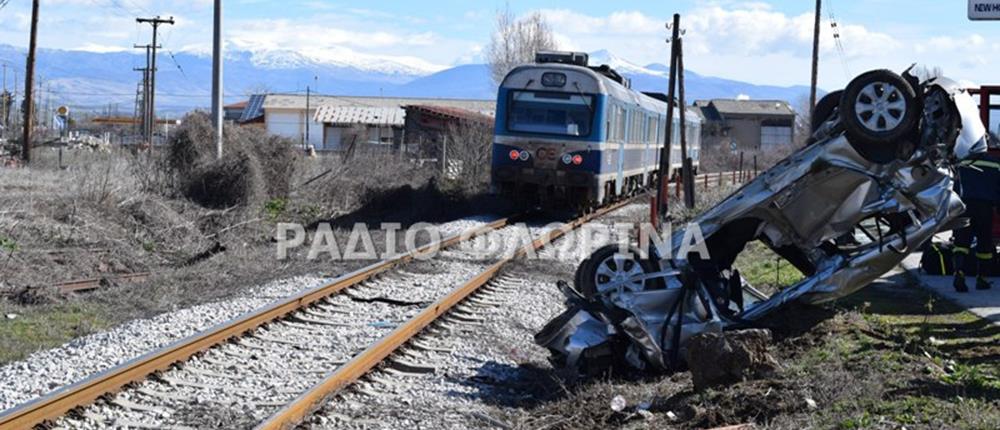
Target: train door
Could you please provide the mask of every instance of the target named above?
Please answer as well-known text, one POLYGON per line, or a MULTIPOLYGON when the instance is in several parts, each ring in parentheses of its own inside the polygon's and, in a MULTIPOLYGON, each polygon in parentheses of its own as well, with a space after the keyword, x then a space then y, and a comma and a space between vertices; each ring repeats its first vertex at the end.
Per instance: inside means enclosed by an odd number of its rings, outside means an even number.
POLYGON ((641 134, 643 147, 641 159, 642 170, 641 185, 645 185, 646 178, 648 174, 650 164, 649 157, 649 153, 651 134, 650 129, 654 124, 651 116, 647 115, 643 115, 642 132, 641 134))
POLYGON ((616 184, 616 195, 622 195, 624 179, 624 166, 626 142, 630 141, 632 132, 630 125, 634 114, 631 110, 625 110, 625 114, 623 119, 625 127, 624 128, 624 133, 618 144, 618 154, 616 184))

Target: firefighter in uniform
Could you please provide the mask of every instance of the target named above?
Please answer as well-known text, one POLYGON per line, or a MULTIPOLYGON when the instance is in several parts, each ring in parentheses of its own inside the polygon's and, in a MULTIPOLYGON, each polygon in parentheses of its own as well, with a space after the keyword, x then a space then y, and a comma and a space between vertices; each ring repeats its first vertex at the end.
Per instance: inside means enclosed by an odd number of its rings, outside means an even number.
POLYGON ((962 200, 966 206, 965 216, 970 219, 970 225, 955 232, 954 261, 954 289, 959 292, 969 292, 965 281, 964 264, 973 251, 971 248, 974 237, 976 243, 974 254, 976 261, 976 289, 981 290, 991 289, 991 285, 986 276, 995 249, 992 238, 992 232, 994 205, 1000 195, 1000 159, 981 151, 959 164, 958 173, 959 179, 957 183, 962 200))

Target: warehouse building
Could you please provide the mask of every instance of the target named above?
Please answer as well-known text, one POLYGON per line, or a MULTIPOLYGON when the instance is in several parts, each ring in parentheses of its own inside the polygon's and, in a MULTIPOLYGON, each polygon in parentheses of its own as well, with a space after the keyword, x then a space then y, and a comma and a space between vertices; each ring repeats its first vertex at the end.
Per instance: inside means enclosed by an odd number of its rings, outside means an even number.
POLYGON ((797 115, 787 102, 778 100, 713 99, 696 101, 695 105, 700 111, 705 120, 701 132, 703 151, 722 146, 735 150, 759 150, 781 145, 791 145, 795 137, 794 133, 797 115))

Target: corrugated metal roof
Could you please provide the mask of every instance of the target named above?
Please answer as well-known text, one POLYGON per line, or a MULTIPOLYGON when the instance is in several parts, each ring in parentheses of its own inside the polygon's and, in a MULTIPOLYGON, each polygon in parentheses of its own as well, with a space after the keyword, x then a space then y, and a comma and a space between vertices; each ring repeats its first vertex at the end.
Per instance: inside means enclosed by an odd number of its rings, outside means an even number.
POLYGON ((440 117, 453 118, 491 124, 494 122, 494 118, 490 115, 479 112, 461 108, 444 106, 422 105, 408 105, 403 107, 407 110, 412 109, 436 115, 440 117))
POLYGON ((402 127, 404 124, 405 112, 402 108, 384 107, 368 107, 346 106, 327 105, 318 107, 314 117, 314 121, 326 124, 339 125, 343 125, 360 124, 374 126, 393 127, 402 127))
MULTIPOLYGON (((714 99, 706 103, 722 115, 731 114, 775 115, 790 116, 794 116, 795 112, 787 102, 779 100, 744 100, 722 99, 714 99)), ((697 101, 696 106, 703 106, 706 101, 697 101)))
MULTIPOLYGON (((367 107, 390 107, 397 108, 407 105, 428 105, 460 108, 480 112, 491 112, 495 111, 496 100, 439 99, 429 98, 379 97, 310 95, 309 106, 344 106, 367 107)), ((306 109, 306 96, 302 94, 269 94, 266 99, 263 106, 264 109, 306 109)))
POLYGON ((267 97, 266 95, 251 95, 251 96, 238 121, 240 123, 245 123, 263 117, 264 113, 263 108, 264 103, 267 97))

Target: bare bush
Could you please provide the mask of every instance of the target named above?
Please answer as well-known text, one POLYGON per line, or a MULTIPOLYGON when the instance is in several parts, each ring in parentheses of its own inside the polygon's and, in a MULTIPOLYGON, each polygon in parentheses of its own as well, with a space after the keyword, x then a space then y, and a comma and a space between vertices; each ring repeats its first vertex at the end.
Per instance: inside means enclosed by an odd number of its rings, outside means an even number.
POLYGON ((183 192, 186 197, 205 207, 216 209, 224 209, 239 206, 245 206, 253 203, 262 202, 266 186, 262 178, 261 168, 253 154, 242 150, 236 153, 231 153, 220 160, 213 160, 199 164, 191 173, 188 180, 184 181, 184 187, 183 192))
POLYGON ((445 156, 448 165, 444 167, 444 183, 457 191, 466 192, 479 192, 485 190, 489 183, 493 133, 492 127, 488 124, 472 121, 463 121, 450 124, 442 137, 443 143, 447 145, 445 156))
POLYGON ((172 178, 166 185, 173 188, 186 197, 209 208, 219 208, 235 206, 254 206, 261 203, 265 197, 271 199, 285 198, 289 194, 297 156, 294 145, 290 140, 262 133, 258 130, 235 127, 226 128, 224 135, 224 158, 216 161, 211 122, 205 113, 197 112, 186 116, 170 143, 162 164, 172 178))
POLYGON ((740 170, 749 171, 754 169, 756 160, 756 169, 762 171, 771 167, 795 151, 799 146, 793 145, 778 145, 760 149, 739 151, 734 151, 723 145, 719 145, 709 148, 704 148, 701 153, 700 166, 699 171, 704 172, 727 172, 740 170), (741 167, 740 160, 741 154, 743 161, 741 167))
POLYGON ((507 74, 514 68, 520 65, 533 62, 535 55, 538 51, 551 50, 556 50, 557 46, 551 27, 540 12, 535 12, 525 17, 518 19, 510 9, 508 4, 504 9, 497 12, 494 32, 486 49, 486 56, 490 67, 492 80, 499 85, 507 74))
POLYGON ((335 217, 355 210, 371 202, 373 198, 386 190, 404 187, 418 188, 424 186, 434 174, 433 166, 414 163, 396 154, 359 145, 350 160, 332 156, 322 156, 316 159, 303 160, 300 170, 304 173, 309 172, 308 176, 300 175, 291 199, 300 215, 308 215, 307 222, 317 219, 335 217))

